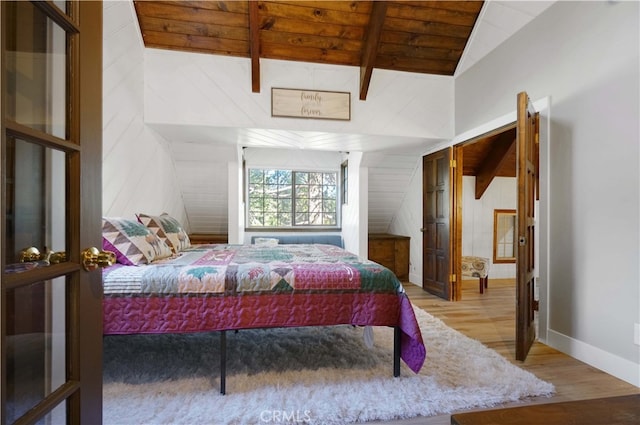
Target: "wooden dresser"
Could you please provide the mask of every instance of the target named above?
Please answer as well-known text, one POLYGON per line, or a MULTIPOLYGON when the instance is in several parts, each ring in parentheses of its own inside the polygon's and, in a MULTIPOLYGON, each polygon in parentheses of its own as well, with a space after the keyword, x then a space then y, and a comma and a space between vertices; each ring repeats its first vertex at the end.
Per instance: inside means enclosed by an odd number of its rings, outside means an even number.
POLYGON ((192 244, 224 244, 228 243, 228 234, 213 234, 195 233, 193 234, 189 234, 189 239, 192 244))
POLYGON ((410 237, 390 234, 368 234, 368 258, 392 270, 400 280, 407 280, 409 276, 410 242, 410 237))

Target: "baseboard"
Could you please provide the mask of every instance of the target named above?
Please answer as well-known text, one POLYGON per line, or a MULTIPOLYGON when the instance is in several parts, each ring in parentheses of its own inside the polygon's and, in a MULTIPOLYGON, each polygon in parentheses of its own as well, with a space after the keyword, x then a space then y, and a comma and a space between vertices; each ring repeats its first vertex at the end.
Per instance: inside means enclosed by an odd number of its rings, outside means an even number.
POLYGON ((550 329, 547 332, 546 344, 568 355, 592 366, 629 383, 640 388, 640 364, 628 360, 583 342, 550 329))

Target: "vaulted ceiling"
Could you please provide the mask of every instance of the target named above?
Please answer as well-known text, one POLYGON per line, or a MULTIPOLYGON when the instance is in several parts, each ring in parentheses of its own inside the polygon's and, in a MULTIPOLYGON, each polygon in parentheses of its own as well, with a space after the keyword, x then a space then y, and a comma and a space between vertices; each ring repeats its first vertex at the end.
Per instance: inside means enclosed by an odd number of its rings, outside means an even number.
MULTIPOLYGON (((253 92, 260 91, 260 59, 265 58, 293 62, 307 62, 360 67, 360 99, 365 99, 374 68, 407 72, 458 76, 551 5, 555 1, 518 1, 506 0, 462 1, 439 0, 433 1, 306 1, 297 0, 269 1, 234 0, 230 1, 164 1, 134 0, 135 11, 145 46, 149 48, 241 57, 251 61, 251 84, 253 92)), ((377 151, 391 149, 397 152, 424 152, 424 141, 418 137, 374 137, 370 135, 343 134, 267 129, 232 129, 235 133, 227 135, 230 140, 241 140, 244 146, 264 146, 268 143, 274 147, 329 150, 377 151)), ((178 133, 181 139, 194 141, 210 138, 206 129, 193 126, 174 129, 165 125, 160 131, 170 140, 178 133)), ((231 129, 216 129, 216 133, 227 132, 231 129)))
MULTIPOLYGON (((268 1, 134 1, 135 11, 146 48, 163 49, 247 58, 251 64, 251 91, 261 92, 260 60, 264 58, 293 62, 308 62, 360 68, 359 99, 366 100, 370 80, 377 78, 374 69, 442 75, 455 77, 469 68, 551 5, 554 1, 533 1, 489 0, 483 1, 268 1)), ((369 171, 369 231, 386 232, 396 209, 390 207, 401 202, 414 170, 417 159, 425 150, 418 138, 326 133, 269 129, 248 129, 216 128, 216 136, 236 141, 241 140, 243 146, 269 146, 286 148, 366 151, 369 171), (393 180, 390 176, 390 163, 393 167, 393 180)), ((192 126, 157 125, 153 127, 171 141, 179 176, 197 176, 182 186, 197 192, 197 205, 186 205, 195 232, 211 232, 224 231, 213 224, 212 205, 203 202, 203 197, 226 200, 226 193, 208 193, 217 189, 226 190, 226 185, 198 185, 194 182, 216 181, 217 178, 202 178, 202 173, 223 168, 196 161, 200 148, 210 148, 206 143, 186 143, 210 139, 208 129, 192 126), (208 221, 199 225, 200 216, 208 221)), ((481 194, 494 176, 515 176, 514 133, 508 130, 506 135, 490 135, 464 147, 464 175, 477 175, 476 195, 481 194)), ((226 203, 218 209, 225 215, 226 203)), ((219 178, 225 179, 226 171, 219 178)))
POLYGON ((197 52, 250 58, 252 67, 252 91, 260 92, 260 58, 354 66, 360 66, 360 99, 365 101, 373 69, 377 68, 391 70, 453 76, 455 72, 484 2, 479 1, 351 1, 134 1, 135 7, 144 41, 146 47, 197 52))

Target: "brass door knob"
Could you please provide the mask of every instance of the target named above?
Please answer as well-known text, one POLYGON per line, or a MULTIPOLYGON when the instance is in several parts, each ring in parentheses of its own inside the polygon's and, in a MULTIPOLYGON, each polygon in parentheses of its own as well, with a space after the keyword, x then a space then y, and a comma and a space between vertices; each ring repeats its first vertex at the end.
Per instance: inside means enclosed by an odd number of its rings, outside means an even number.
POLYGON ((46 253, 42 254, 36 247, 30 247, 21 251, 19 255, 19 261, 23 263, 26 262, 40 262, 40 266, 47 266, 51 264, 57 264, 68 261, 67 260, 66 252, 62 251, 52 251, 45 248, 46 253))
POLYGON ((37 248, 32 246, 23 250, 19 253, 19 261, 22 262, 33 262, 41 260, 42 256, 40 252, 37 248))
POLYGON ((92 271, 98 268, 104 268, 115 264, 116 260, 116 254, 110 251, 100 251, 94 247, 90 247, 81 252, 81 257, 82 265, 86 271, 92 271))

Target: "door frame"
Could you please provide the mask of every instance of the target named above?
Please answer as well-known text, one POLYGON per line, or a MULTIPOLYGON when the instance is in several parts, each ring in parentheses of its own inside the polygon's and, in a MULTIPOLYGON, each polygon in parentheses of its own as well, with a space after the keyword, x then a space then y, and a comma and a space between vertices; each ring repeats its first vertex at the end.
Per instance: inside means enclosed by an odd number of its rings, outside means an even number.
MULTIPOLYGON (((536 283, 536 289, 539 301, 538 318, 538 328, 537 339, 545 344, 548 338, 549 308, 549 245, 549 165, 550 157, 549 153, 551 112, 551 97, 544 97, 532 102, 535 109, 539 115, 539 198, 537 214, 536 267, 537 272, 536 283)), ((478 126, 457 135, 446 145, 439 145, 424 155, 438 151, 447 146, 458 146, 468 141, 513 125, 517 120, 517 111, 515 106, 512 111, 478 126)), ((458 263, 457 257, 453 260, 458 263)))

